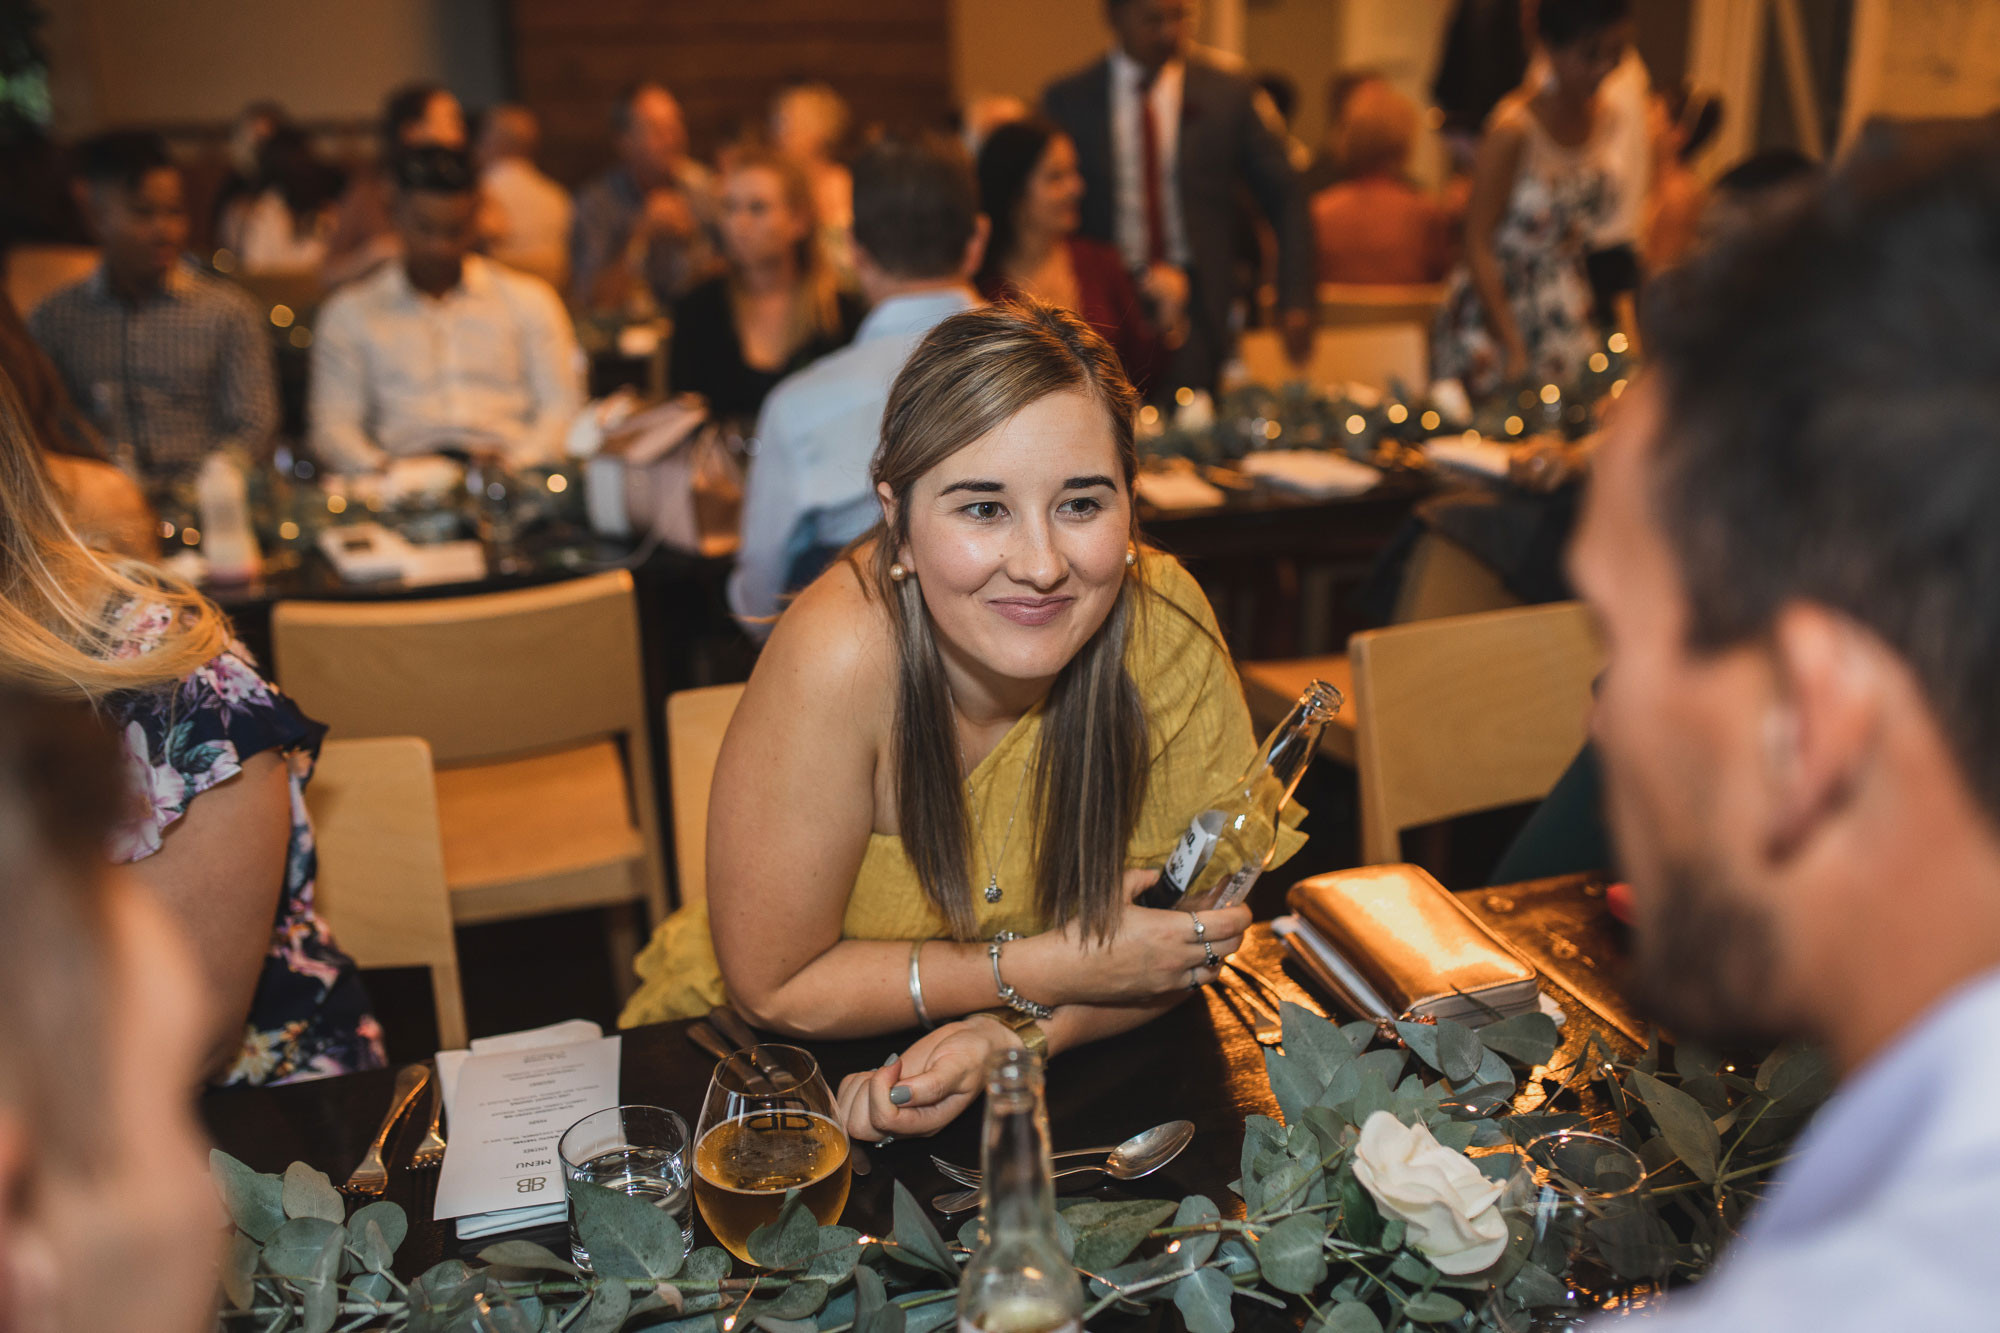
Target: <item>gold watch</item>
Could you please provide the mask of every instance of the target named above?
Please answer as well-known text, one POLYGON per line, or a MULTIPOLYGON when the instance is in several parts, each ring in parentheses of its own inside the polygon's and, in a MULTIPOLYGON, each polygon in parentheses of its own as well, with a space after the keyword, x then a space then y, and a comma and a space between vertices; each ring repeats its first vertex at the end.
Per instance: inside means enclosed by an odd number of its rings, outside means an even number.
POLYGON ((1045 1062, 1049 1056, 1047 1035, 1036 1019, 1029 1015, 1004 1007, 976 1011, 975 1016, 984 1016, 992 1019, 1014 1032, 1020 1039, 1026 1049, 1045 1062))

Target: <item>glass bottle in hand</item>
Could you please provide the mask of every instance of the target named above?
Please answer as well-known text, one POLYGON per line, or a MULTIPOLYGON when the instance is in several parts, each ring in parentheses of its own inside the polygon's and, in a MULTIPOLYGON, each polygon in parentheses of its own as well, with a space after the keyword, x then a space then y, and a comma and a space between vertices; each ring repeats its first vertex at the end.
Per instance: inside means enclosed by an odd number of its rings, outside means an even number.
POLYGON ((1080 1333, 1084 1297, 1081 1284, 1058 1239, 1041 1061, 1026 1050, 1009 1050, 994 1057, 988 1069, 982 1151, 984 1244, 967 1264, 960 1281, 957 1311, 959 1333, 1080 1333))
POLYGON ((1322 730, 1345 702, 1337 687, 1316 679, 1307 686, 1288 715, 1266 739, 1257 757, 1235 786, 1216 806, 1196 816, 1171 854, 1159 878, 1136 899, 1146 907, 1204 910, 1234 905, 1245 898, 1276 852, 1282 807, 1290 799, 1317 748, 1322 730))

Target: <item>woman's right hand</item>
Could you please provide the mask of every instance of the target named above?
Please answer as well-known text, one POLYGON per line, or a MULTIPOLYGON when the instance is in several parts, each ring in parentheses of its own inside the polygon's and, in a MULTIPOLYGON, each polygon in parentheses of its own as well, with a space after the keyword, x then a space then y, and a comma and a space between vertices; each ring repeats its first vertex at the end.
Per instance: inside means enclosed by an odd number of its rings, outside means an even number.
POLYGON ((1084 932, 1079 921, 1019 942, 1002 958, 1007 980, 1029 998, 1052 1005, 1144 1003, 1213 980, 1220 968, 1209 964, 1204 941, 1218 962, 1238 948, 1252 917, 1247 905, 1193 912, 1143 907, 1129 901, 1158 879, 1158 869, 1126 870, 1122 887, 1125 899, 1112 937, 1102 942, 1084 932))

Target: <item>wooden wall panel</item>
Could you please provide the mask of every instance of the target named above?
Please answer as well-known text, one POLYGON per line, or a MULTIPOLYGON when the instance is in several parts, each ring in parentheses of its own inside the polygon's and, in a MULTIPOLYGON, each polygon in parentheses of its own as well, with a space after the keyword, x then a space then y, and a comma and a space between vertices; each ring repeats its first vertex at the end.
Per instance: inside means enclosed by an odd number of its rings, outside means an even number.
POLYGON ((646 77, 660 80, 683 102, 696 155, 709 158, 745 126, 761 124, 770 95, 781 84, 798 76, 824 79, 850 101, 857 125, 941 124, 951 111, 949 4, 937 0, 512 0, 513 65, 518 96, 543 119, 544 158, 553 174, 573 184, 602 169, 611 159, 608 115, 619 89, 646 77))

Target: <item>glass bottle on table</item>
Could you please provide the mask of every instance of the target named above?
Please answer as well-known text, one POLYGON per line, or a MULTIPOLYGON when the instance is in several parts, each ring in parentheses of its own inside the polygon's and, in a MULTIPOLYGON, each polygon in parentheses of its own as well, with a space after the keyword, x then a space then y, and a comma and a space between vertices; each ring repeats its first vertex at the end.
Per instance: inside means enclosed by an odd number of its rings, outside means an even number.
POLYGON ((957 1308, 958 1333, 1081 1333, 1083 1287, 1058 1238, 1041 1061, 1032 1052, 1017 1049, 999 1053, 988 1067, 982 1153, 984 1242, 961 1275, 957 1308))
POLYGON ((1234 905, 1244 900, 1276 852, 1283 806, 1291 798, 1317 748, 1323 730, 1345 701, 1339 690, 1323 680, 1310 681, 1285 719, 1270 733, 1241 779, 1212 807, 1196 816, 1174 849, 1160 875, 1136 900, 1141 906, 1197 911, 1234 905))

